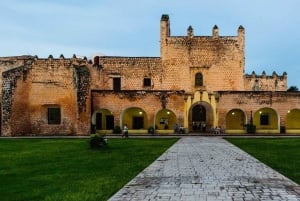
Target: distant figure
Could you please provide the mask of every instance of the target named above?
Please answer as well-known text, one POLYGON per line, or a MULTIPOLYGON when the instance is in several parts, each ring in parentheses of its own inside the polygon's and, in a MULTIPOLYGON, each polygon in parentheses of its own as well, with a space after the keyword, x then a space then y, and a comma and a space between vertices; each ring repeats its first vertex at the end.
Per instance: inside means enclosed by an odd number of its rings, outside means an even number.
POLYGON ((205 121, 202 125, 202 130, 205 134, 206 130, 206 125, 205 121))
POLYGON ((177 123, 176 123, 173 128, 174 129, 174 133, 177 133, 175 134, 179 133, 179 128, 177 123))
POLYGON ((169 129, 168 122, 165 122, 164 129, 169 129))
POLYGON ((127 124, 125 124, 123 129, 123 133, 122 138, 124 135, 127 139, 128 135, 128 128, 127 124))

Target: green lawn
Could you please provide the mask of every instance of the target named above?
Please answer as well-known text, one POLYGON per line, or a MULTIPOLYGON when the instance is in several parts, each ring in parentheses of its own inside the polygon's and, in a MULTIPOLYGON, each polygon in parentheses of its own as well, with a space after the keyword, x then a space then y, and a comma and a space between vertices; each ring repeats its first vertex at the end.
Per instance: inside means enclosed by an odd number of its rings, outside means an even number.
POLYGON ((63 201, 95 201, 106 200, 159 156, 178 139, 109 139, 109 143, 108 148, 101 150, 91 150, 89 147, 89 139, 0 139, 0 199, 4 201, 63 201))
POLYGON ((226 140, 239 147, 259 160, 281 173, 297 183, 300 184, 300 138, 226 138, 226 140))

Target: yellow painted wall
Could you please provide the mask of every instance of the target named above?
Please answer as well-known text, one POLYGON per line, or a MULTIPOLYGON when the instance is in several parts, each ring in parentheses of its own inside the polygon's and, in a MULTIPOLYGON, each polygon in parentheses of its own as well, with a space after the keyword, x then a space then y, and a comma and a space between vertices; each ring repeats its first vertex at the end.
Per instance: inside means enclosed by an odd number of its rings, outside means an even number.
POLYGON ((165 129, 165 124, 161 124, 161 119, 167 119, 168 124, 168 128, 166 128, 172 130, 175 123, 177 123, 176 120, 176 116, 173 111, 166 109, 162 109, 164 110, 161 110, 157 113, 155 121, 156 130, 157 129, 161 130, 165 129))
POLYGON ((240 129, 240 130, 244 129, 245 120, 245 116, 243 112, 239 109, 234 109, 230 111, 229 111, 226 116, 226 130, 235 129, 240 129))
POLYGON ((197 91, 192 95, 187 96, 185 103, 184 120, 184 127, 188 128, 189 124, 189 114, 191 107, 195 104, 200 102, 204 102, 210 105, 212 109, 211 113, 212 111, 213 127, 218 126, 218 117, 216 114, 217 103, 215 94, 208 94, 208 92, 206 91, 197 91))
POLYGON ((279 123, 278 119, 277 114, 273 109, 269 108, 263 108, 258 110, 254 113, 253 120, 253 124, 257 126, 256 127, 257 132, 272 133, 280 132, 279 131, 279 123), (261 125, 260 122, 260 116, 263 114, 268 114, 269 116, 269 124, 267 125, 261 125))
POLYGON ((300 127, 300 110, 298 109, 294 109, 290 111, 289 111, 286 118, 286 129, 298 129, 299 131, 300 127))
POLYGON ((142 116, 144 117, 144 129, 147 129, 148 127, 148 121, 147 114, 142 109, 138 108, 129 108, 125 110, 123 114, 122 121, 123 125, 122 126, 123 128, 126 123, 129 129, 132 129, 133 127, 133 117, 137 117, 142 116))
POLYGON ((114 114, 110 111, 106 109, 101 109, 95 112, 94 113, 92 117, 92 124, 95 125, 96 125, 96 113, 102 113, 102 128, 104 129, 106 126, 106 116, 108 115, 112 115, 114 114))

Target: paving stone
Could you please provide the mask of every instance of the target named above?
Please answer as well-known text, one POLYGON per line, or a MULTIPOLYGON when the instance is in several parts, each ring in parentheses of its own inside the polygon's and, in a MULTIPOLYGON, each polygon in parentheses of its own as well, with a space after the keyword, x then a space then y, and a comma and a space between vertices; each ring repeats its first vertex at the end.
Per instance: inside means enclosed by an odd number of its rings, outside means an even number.
POLYGON ((220 137, 200 137, 183 137, 143 171, 110 198, 110 201, 137 200, 191 200, 204 201, 211 200, 215 201, 222 200, 240 200, 245 201, 268 200, 277 200, 300 201, 299 185, 280 174, 225 140, 220 137))

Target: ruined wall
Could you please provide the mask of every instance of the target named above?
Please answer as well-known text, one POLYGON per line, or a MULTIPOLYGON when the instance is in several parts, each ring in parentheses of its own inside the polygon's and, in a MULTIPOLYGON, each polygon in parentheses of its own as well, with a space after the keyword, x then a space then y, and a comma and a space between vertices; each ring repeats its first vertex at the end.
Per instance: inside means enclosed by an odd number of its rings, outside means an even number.
POLYGON ((87 98, 89 95, 89 71, 85 66, 87 62, 83 60, 73 59, 65 59, 62 57, 59 59, 50 58, 46 59, 37 59, 34 63, 31 73, 30 81, 31 81, 29 105, 31 120, 32 132, 37 134, 48 135, 65 135, 88 134, 89 126, 89 112, 87 98), (59 107, 61 110, 61 123, 59 124, 49 125, 47 121, 47 111, 49 107, 59 107))
POLYGON ((28 126, 30 122, 29 118, 29 114, 27 110, 28 93, 27 92, 27 83, 28 71, 30 70, 32 63, 32 59, 27 57, 24 61, 23 58, 14 58, 10 61, 6 60, 4 64, 11 64, 10 68, 6 65, 5 69, 9 69, 3 72, 1 77, 2 83, 1 88, 2 86, 2 102, 1 107, 2 111, 1 120, 1 136, 8 136, 14 133, 17 135, 21 135, 29 131, 28 126), (15 97, 19 97, 20 101, 17 103, 13 102, 15 97), (16 64, 20 67, 15 67, 16 64), (17 118, 14 120, 15 116, 17 118))
MULTIPOLYGON (((25 64, 24 62, 29 59, 29 60, 35 57, 31 56, 16 56, 14 57, 0 57, 0 74, 2 75, 2 73, 11 69, 24 66, 25 64)), ((2 83, 2 77, 1 75, 0 78, 0 83, 2 83)), ((0 90, 0 97, 2 94, 2 90, 0 90)), ((0 88, 2 88, 2 85, 0 85, 0 88)))
POLYGON ((258 75, 254 72, 253 71, 251 75, 247 75, 247 73, 244 77, 245 89, 247 91, 286 91, 287 89, 287 74, 284 72, 282 76, 277 75, 276 72, 272 72, 274 73, 270 76, 266 75, 267 74, 263 71, 262 75, 258 75))
POLYGON ((62 56, 58 59, 54 59, 51 55, 46 59, 33 58, 24 60, 24 66, 19 67, 4 72, 2 77, 3 82, 2 129, 2 135, 68 135, 89 134, 90 110, 90 77, 87 60, 78 59, 66 59, 62 56), (60 108, 60 123, 50 124, 48 120, 48 108, 60 108))

